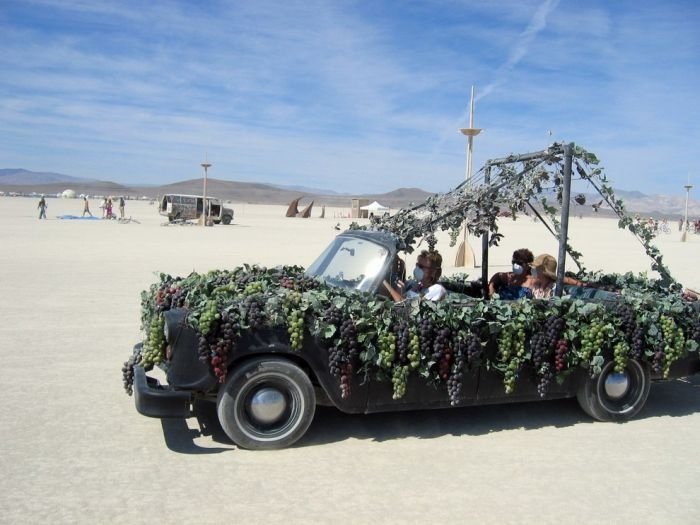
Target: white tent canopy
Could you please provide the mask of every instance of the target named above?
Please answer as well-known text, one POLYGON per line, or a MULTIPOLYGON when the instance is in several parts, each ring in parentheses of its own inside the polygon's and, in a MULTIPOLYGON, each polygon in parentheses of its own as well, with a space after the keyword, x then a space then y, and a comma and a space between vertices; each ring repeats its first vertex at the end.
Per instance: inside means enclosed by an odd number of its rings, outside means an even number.
POLYGON ((373 212, 382 211, 386 211, 390 209, 390 208, 382 205, 376 201, 375 201, 370 204, 365 206, 361 206, 360 208, 361 210, 365 210, 373 212))

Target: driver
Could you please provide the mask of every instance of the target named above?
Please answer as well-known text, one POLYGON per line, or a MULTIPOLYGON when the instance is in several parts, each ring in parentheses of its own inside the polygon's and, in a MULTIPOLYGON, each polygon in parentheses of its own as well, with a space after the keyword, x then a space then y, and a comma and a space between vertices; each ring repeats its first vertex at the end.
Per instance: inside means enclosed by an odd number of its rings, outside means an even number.
POLYGON ((445 298, 447 293, 446 289, 437 282, 441 275, 442 256, 436 251, 424 250, 419 254, 413 274, 414 279, 405 283, 399 280, 395 289, 388 281, 384 280, 383 284, 395 302, 399 302, 407 298, 414 298, 419 297, 434 301, 439 301, 445 298))

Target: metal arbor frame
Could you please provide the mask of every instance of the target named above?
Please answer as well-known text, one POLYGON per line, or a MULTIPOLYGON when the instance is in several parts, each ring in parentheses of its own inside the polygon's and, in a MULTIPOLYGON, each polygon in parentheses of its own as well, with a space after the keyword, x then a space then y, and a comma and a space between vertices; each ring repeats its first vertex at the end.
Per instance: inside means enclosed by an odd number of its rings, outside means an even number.
POLYGON ((591 184, 620 219, 620 228, 627 227, 638 239, 654 262, 652 268, 660 273, 663 281, 668 284, 676 283, 664 265, 659 250, 650 243, 654 235, 634 223, 627 214, 621 201, 615 199, 612 189, 607 186, 605 177, 601 176, 602 169, 596 168, 589 173, 585 168, 598 163, 596 156, 572 144, 554 143, 545 150, 488 160, 475 175, 470 186, 466 180, 450 191, 432 196, 422 203, 402 210, 370 227, 394 233, 404 243, 400 248, 412 251, 417 237, 424 237, 432 249, 436 243, 434 233, 438 230, 451 230, 455 241, 460 228, 464 223, 472 235, 482 236, 482 278, 485 292, 488 284, 488 247, 497 245, 502 235, 498 233, 497 217, 501 208, 509 208, 514 214, 526 212, 526 208, 536 215, 559 243, 557 273, 557 294, 562 294, 567 252, 581 271, 583 267, 579 259, 581 254, 572 249, 568 242, 572 174, 574 165, 579 176, 591 184), (537 200, 545 193, 545 185, 553 183, 556 190, 556 200, 561 206, 558 225, 552 207, 547 208, 545 196, 540 199, 554 226, 553 230, 530 201, 537 200))

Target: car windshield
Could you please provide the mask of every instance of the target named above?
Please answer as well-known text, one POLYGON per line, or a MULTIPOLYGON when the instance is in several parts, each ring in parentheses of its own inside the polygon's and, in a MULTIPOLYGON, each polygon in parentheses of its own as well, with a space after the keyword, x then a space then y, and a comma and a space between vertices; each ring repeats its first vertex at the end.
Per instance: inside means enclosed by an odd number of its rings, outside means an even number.
POLYGON ((306 271, 307 275, 323 278, 329 285, 363 291, 370 291, 375 281, 385 264, 389 251, 382 245, 363 239, 339 236, 335 239, 306 271))

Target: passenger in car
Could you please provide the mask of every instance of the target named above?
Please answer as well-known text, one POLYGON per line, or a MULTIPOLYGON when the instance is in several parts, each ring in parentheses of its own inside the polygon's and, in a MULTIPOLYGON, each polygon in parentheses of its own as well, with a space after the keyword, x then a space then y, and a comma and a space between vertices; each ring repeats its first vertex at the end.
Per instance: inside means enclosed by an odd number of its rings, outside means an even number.
POLYGON ((512 300, 522 298, 532 298, 532 292, 531 287, 533 280, 530 271, 530 264, 534 261, 534 256, 530 250, 524 248, 513 251, 512 262, 512 271, 508 272, 498 272, 491 277, 488 288, 489 297, 493 297, 495 293, 502 299, 512 300))
MULTIPOLYGON (((550 298, 555 295, 556 287, 556 280, 557 260, 552 255, 546 254, 542 254, 537 256, 530 265, 532 278, 532 294, 534 298, 550 298)), ((562 284, 582 287, 586 287, 590 284, 568 276, 564 276, 562 284)))
POLYGON ((442 256, 436 251, 424 250, 419 254, 413 274, 414 280, 406 282, 398 280, 396 288, 386 280, 383 281, 384 286, 387 290, 395 302, 399 302, 407 298, 414 298, 419 297, 433 301, 440 301, 446 297, 447 293, 446 288, 437 282, 441 275, 442 256))

